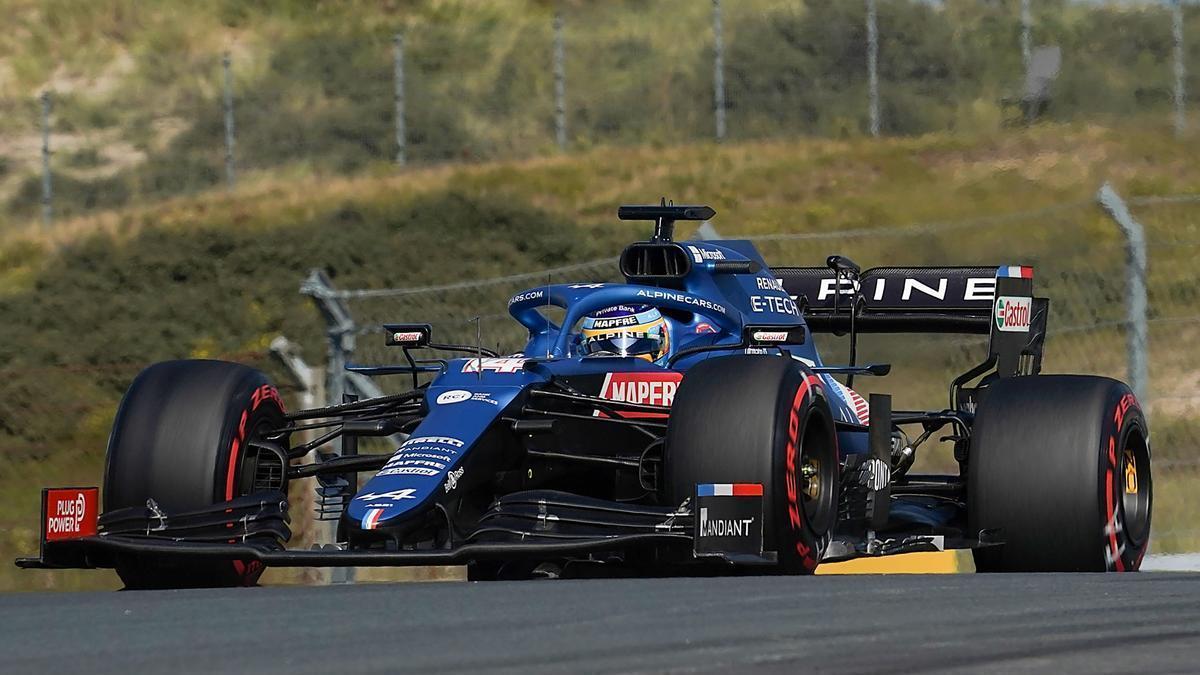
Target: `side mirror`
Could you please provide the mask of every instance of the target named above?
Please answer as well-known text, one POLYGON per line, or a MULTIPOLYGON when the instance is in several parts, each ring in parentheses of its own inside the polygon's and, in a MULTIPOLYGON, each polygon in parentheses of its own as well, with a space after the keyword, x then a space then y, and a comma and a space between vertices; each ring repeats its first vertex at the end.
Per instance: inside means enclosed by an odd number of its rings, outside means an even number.
POLYGON ((833 270, 837 274, 843 274, 849 278, 854 279, 860 278, 861 274, 861 268, 853 261, 846 257, 838 255, 832 255, 827 258, 826 265, 833 270))

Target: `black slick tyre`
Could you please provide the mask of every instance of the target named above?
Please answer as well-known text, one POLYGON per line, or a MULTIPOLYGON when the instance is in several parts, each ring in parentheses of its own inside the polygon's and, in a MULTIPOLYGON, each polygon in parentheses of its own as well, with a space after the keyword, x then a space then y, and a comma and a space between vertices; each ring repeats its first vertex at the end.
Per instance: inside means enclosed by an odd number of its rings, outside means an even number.
MULTIPOLYGON (((243 365, 211 360, 181 360, 158 363, 145 369, 135 378, 118 408, 107 451, 103 495, 104 511, 143 506, 152 499, 168 514, 198 510, 247 494, 250 490, 242 470, 248 441, 284 424, 284 408, 279 395, 263 373, 243 365)), ((253 585, 262 573, 262 566, 254 561, 204 560, 183 562, 142 556, 121 556, 116 562, 116 571, 128 588, 223 587, 253 585)))
POLYGON ((1152 488, 1148 426, 1138 402, 1127 386, 1109 378, 1069 375, 1051 375, 1000 379, 987 388, 976 416, 968 461, 968 530, 973 536, 982 530, 995 530, 1003 545, 975 550, 976 568, 982 572, 1078 572, 1133 571, 1139 567, 1147 547, 1151 520, 1152 488))
POLYGON ((677 505, 694 494, 696 484, 719 483, 757 483, 763 485, 763 549, 778 552, 778 573, 805 574, 814 572, 837 514, 839 465, 835 426, 820 378, 802 364, 785 357, 741 355, 706 360, 691 368, 684 377, 675 396, 669 420, 665 451, 665 498, 677 505))

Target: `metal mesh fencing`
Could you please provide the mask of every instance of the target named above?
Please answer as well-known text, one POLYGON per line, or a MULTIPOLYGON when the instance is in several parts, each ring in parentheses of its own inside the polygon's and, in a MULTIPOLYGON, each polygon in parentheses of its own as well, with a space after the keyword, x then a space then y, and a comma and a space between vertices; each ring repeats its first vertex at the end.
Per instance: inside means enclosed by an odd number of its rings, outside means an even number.
MULTIPOLYGON (((1052 300, 1043 372, 1096 374, 1131 381, 1128 308, 1127 245, 1117 226, 1092 200, 1008 215, 925 224, 749 237, 770 264, 820 266, 830 253, 846 255, 862 265, 1027 264, 1035 266, 1035 292, 1052 300)), ((1150 253, 1147 273, 1149 384, 1143 403, 1152 422, 1157 486, 1156 545, 1162 550, 1185 550, 1200 545, 1200 533, 1188 516, 1198 504, 1191 491, 1200 475, 1200 376, 1189 346, 1200 337, 1200 274, 1193 262, 1200 253, 1200 196, 1130 200, 1133 213, 1144 225, 1150 253)), ((335 292, 345 301, 361 332, 353 360, 360 363, 395 362, 396 354, 385 349, 378 325, 385 322, 429 322, 439 341, 476 344, 510 354, 521 349, 527 332, 504 311, 508 298, 525 289, 549 283, 620 281, 615 258, 563 266, 555 269, 425 288, 348 290, 335 292)), ((859 378, 855 384, 864 392, 893 393, 897 409, 939 409, 947 406, 949 382, 984 358, 987 336, 913 335, 863 335, 858 350, 860 362, 892 362, 892 374, 885 378, 859 378)), ((844 338, 817 336, 826 363, 842 363, 847 348, 844 338)), ((948 445, 924 453, 925 469, 952 470, 953 462, 948 445)))
POLYGON ((508 315, 506 308, 509 298, 524 289, 550 283, 615 281, 620 278, 616 257, 492 279, 409 289, 345 290, 335 294, 345 300, 353 316, 360 335, 355 352, 355 360, 362 363, 377 362, 396 358, 395 349, 385 347, 381 324, 387 322, 432 323, 436 342, 473 346, 478 345, 503 353, 512 353, 521 349, 527 339, 527 331, 508 315))
POLYGON ((1197 549, 1198 535, 1194 518, 1200 505, 1200 374, 1195 345, 1200 344, 1200 242, 1200 197, 1130 199, 1131 210, 1146 229, 1149 262, 1147 276, 1149 304, 1149 390, 1145 403, 1150 416, 1155 474, 1155 535, 1160 546, 1182 551, 1197 549))

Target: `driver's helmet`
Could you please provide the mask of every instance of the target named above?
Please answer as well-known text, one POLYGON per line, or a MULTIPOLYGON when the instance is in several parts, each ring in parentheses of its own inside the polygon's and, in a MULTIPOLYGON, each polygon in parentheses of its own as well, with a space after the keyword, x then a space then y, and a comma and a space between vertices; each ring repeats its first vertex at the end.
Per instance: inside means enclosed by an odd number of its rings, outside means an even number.
POLYGON ((657 309, 646 305, 616 305, 598 311, 585 317, 581 325, 580 348, 584 356, 635 356, 664 366, 670 354, 670 331, 667 322, 657 309))

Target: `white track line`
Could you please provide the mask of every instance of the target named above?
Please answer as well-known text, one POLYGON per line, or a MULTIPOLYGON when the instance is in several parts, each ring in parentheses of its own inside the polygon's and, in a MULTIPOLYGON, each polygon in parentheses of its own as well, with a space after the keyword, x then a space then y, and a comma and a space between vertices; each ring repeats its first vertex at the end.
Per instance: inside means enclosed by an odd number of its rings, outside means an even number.
POLYGON ((1200 553, 1190 553, 1186 554, 1164 554, 1148 555, 1143 559, 1140 569, 1144 571, 1200 572, 1200 553))

